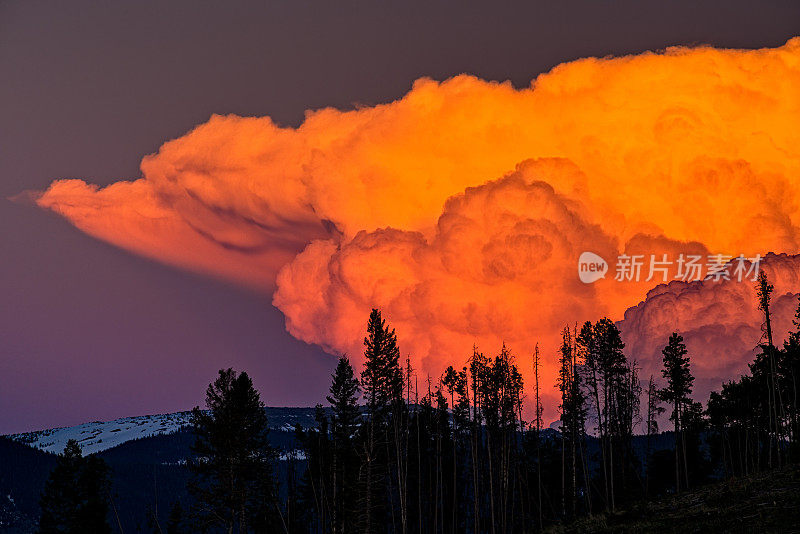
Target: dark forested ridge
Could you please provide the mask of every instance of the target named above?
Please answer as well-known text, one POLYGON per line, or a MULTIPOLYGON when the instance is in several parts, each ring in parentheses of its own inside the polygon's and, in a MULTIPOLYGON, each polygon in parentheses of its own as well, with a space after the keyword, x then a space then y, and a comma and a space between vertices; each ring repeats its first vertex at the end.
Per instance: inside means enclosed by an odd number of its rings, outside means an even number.
MULTIPOLYGON (((97 454, 110 466, 114 505, 125 532, 152 531, 148 526, 154 513, 163 524, 168 521, 170 510, 174 502, 188 503, 189 497, 186 487, 190 474, 185 464, 195 439, 193 430, 188 427, 177 432, 132 440, 97 454)), ((34 532, 39 512, 39 499, 46 480, 56 461, 56 455, 40 451, 10 439, 0 437, 0 470, 3 475, 0 479, 0 532, 34 532)), ((270 441, 276 449, 282 451, 284 459, 277 462, 278 478, 286 477, 287 452, 300 450, 295 431, 271 430, 270 441)), ((265 408, 268 417, 277 413, 296 418, 309 428, 314 419, 315 408, 265 408)), ((653 436, 652 449, 669 452, 673 439, 670 431, 653 436)), ((638 454, 643 455, 647 445, 645 436, 634 436, 634 447, 638 454)), ((544 428, 541 439, 556 443, 559 438, 559 432, 544 428)), ((599 450, 596 438, 588 436, 587 441, 590 457, 599 450)), ((109 520, 114 531, 118 531, 113 509, 109 520)), ((306 463, 300 458, 296 463, 301 476, 306 463)), ((282 498, 285 498, 285 487, 281 487, 282 498)))
POLYGON ((39 498, 49 474, 57 461, 55 455, 40 451, 5 437, 0 437, 0 532, 29 532, 34 530, 39 514, 39 498))
POLYGON ((94 455, 101 461, 83 461, 73 452, 55 457, 3 440, 0 491, 10 496, 0 509, 5 524, 23 532, 36 528, 38 493, 43 510, 54 510, 47 518, 65 528, 41 532, 68 532, 76 521, 93 521, 112 531, 180 532, 485 533, 598 530, 736 530, 747 523, 784 531, 793 515, 785 511, 797 498, 800 356, 800 306, 794 326, 782 348, 775 345, 770 313, 772 286, 762 272, 757 284, 758 303, 764 317, 762 347, 746 375, 724 383, 704 404, 693 397, 692 357, 678 331, 664 340, 661 376, 640 377, 636 359, 628 356, 617 325, 607 318, 563 328, 558 356, 558 431, 543 426, 538 346, 533 350, 532 395, 523 400, 523 378, 511 348, 504 345, 491 357, 475 347, 459 366, 448 367, 440 377, 421 376, 400 353, 395 332, 375 309, 367 322, 363 368, 357 371, 345 356, 339 359, 325 404, 312 409, 267 409, 247 373, 224 368, 207 389, 205 410, 193 409, 190 426, 172 434, 131 441, 94 455), (61 512, 74 496, 63 489, 71 483, 84 498, 78 505, 95 515, 76 518, 61 512), (658 428, 663 415, 669 417, 667 428, 658 428), (107 487, 105 499, 96 498, 107 487))
MULTIPOLYGON (((192 427, 185 427, 176 432, 135 439, 96 454, 109 465, 112 488, 110 496, 109 522, 114 531, 118 532, 117 516, 125 532, 151 532, 150 524, 154 516, 164 523, 168 521, 171 506, 176 502, 187 502, 188 494, 186 486, 190 476, 185 463, 192 453, 191 448, 196 438, 192 427)), ((55 465, 57 456, 31 447, 7 437, 0 437, 0 532, 34 532, 40 511, 39 500, 49 474, 55 465)), ((308 425, 314 422, 315 408, 299 408, 267 407, 265 412, 269 420, 280 425, 270 432, 270 439, 276 449, 289 452, 297 448, 294 432, 289 425, 308 425)), ((284 472, 279 464, 278 471, 284 472)))

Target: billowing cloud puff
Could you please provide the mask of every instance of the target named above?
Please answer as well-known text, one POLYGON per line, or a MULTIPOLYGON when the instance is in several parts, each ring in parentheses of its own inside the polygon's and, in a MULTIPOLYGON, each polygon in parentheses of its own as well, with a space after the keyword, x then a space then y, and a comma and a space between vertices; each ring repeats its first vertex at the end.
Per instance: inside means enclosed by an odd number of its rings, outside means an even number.
POLYGON ((418 356, 424 371, 437 374, 445 362, 462 363, 468 356, 474 343, 495 351, 503 342, 528 349, 536 339, 549 339, 566 324, 609 309, 601 293, 623 286, 604 280, 595 285, 584 284, 576 277, 576 259, 584 250, 592 250, 604 257, 615 257, 618 248, 614 239, 582 217, 582 205, 557 193, 543 178, 536 165, 526 165, 523 169, 494 182, 471 188, 448 200, 430 239, 421 233, 387 228, 369 232, 363 231, 344 243, 327 240, 314 242, 279 274, 274 304, 286 314, 288 331, 300 339, 321 345, 334 352, 347 352, 359 359, 365 318, 371 307, 379 305, 397 330, 404 351, 418 356))
MULTIPOLYGON (((616 320, 660 281, 614 282, 611 277, 587 287, 576 280, 576 258, 584 249, 600 254, 612 263, 616 255, 800 253, 800 147, 796 138, 800 116, 800 37, 780 48, 756 50, 682 48, 617 58, 588 58, 560 65, 522 89, 462 75, 441 83, 421 78, 403 98, 391 103, 347 111, 328 109, 310 112, 298 128, 280 128, 268 118, 216 117, 142 160, 142 178, 98 188, 77 180, 59 180, 37 197, 38 205, 58 212, 87 233, 133 251, 175 265, 208 273, 275 293, 275 304, 286 314, 289 332, 334 352, 358 353, 367 309, 383 307, 418 367, 433 371, 478 341, 488 351, 504 340, 525 357, 540 340, 552 361, 555 333, 564 325, 608 314, 616 320)), ((697 337, 730 331, 731 323, 715 323, 697 337)), ((648 300, 669 304, 656 290, 648 300)), ((751 334, 739 329, 742 341, 751 334)))
MULTIPOLYGON (((800 41, 798 37, 780 48, 753 51, 675 48, 662 53, 602 59, 590 58, 564 64, 537 78, 527 90, 462 75, 442 83, 422 78, 405 97, 395 102, 346 112, 329 109, 311 112, 299 128, 280 128, 268 118, 217 116, 143 160, 141 180, 114 184, 109 192, 73 180, 56 182, 38 199, 41 206, 58 211, 84 230, 112 242, 173 263, 196 265, 190 247, 175 252, 173 232, 161 231, 149 236, 147 246, 129 234, 151 234, 154 211, 161 210, 218 248, 232 252, 226 262, 245 272, 264 266, 241 252, 280 247, 293 253, 299 243, 323 236, 332 222, 346 237, 388 226, 406 230, 431 232, 448 197, 506 174, 524 159, 557 157, 572 161, 573 168, 550 178, 555 189, 573 188, 613 234, 627 237, 638 232, 661 233, 680 241, 702 241, 710 248, 751 252, 797 249, 797 182, 790 178, 798 174, 796 127, 800 102, 800 41), (120 229, 114 225, 122 211, 127 222, 120 229)), ((222 275, 236 278, 235 269, 215 263, 222 275)), ((264 270, 264 278, 271 279, 276 272, 264 270)), ((249 274, 237 278, 250 283, 249 274)))
MULTIPOLYGON (((748 372, 747 365, 757 353, 759 342, 766 343, 767 339, 762 329, 764 316, 758 305, 755 284, 733 280, 674 282, 658 286, 649 292, 645 301, 627 310, 620 324, 628 355, 636 358, 642 367, 643 379, 653 374, 657 380, 661 378, 662 357, 661 350, 672 332, 679 332, 684 338, 691 361, 691 368, 696 377, 694 397, 705 402, 710 391, 719 389, 721 382, 733 380, 748 372)), ((775 344, 780 347, 788 332, 796 329, 792 323, 798 304, 800 289, 800 255, 768 254, 761 266, 774 286, 771 305, 772 324, 775 344)))

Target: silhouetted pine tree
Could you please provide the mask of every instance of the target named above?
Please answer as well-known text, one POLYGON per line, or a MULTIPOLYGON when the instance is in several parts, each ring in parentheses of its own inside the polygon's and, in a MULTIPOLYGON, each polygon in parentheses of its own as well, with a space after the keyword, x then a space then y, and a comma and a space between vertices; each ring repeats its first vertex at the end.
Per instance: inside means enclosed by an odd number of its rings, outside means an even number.
POLYGON ((629 366, 623 351, 624 347, 619 330, 609 318, 602 318, 593 325, 589 322, 585 323, 577 337, 577 347, 582 356, 585 381, 597 426, 597 430, 601 453, 600 457, 603 492, 606 508, 614 511, 616 498, 615 477, 628 456, 626 451, 629 446, 630 435, 628 430, 631 426, 630 417, 635 406, 628 401, 630 388, 633 382, 630 376, 633 367, 629 366))
POLYGON ((109 494, 108 467, 103 460, 95 456, 83 457, 78 442, 71 438, 66 445, 47 481, 40 501, 41 513, 38 532, 42 534, 57 534, 110 533, 111 529, 107 521, 108 509, 107 499, 109 494))
POLYGON ((647 394, 647 416, 645 426, 646 434, 647 438, 645 460, 645 489, 644 494, 647 499, 649 492, 649 485, 651 468, 652 442, 652 436, 659 434, 658 418, 667 410, 661 406, 661 398, 653 376, 651 375, 648 383, 647 394))
POLYGON ((542 491, 542 469, 541 438, 543 407, 541 403, 539 380, 540 354, 538 342, 535 347, 533 360, 534 386, 534 393, 535 397, 534 408, 534 422, 532 426, 533 446, 535 447, 536 459, 535 467, 536 473, 536 484, 537 488, 536 493, 536 514, 539 529, 543 529, 542 491))
POLYGON ((683 443, 683 452, 685 459, 686 482, 687 488, 697 486, 706 482, 711 472, 711 463, 705 455, 702 440, 708 429, 708 423, 701 403, 689 399, 683 408, 681 416, 682 420, 681 438, 683 443))
POLYGON ((751 376, 744 376, 738 381, 733 381, 723 384, 721 392, 711 392, 707 409, 710 423, 716 437, 712 444, 724 472, 730 476, 745 476, 758 471, 764 462, 763 453, 769 446, 769 438, 767 434, 769 412, 764 391, 766 383, 751 376))
POLYGON ((621 376, 615 396, 615 435, 617 442, 616 450, 619 456, 617 478, 619 495, 627 502, 639 497, 644 486, 644 483, 640 476, 641 466, 638 458, 633 449, 633 443, 634 429, 639 422, 640 405, 642 389, 638 376, 638 363, 634 360, 626 363, 626 370, 621 376))
POLYGON ((783 393, 782 398, 786 399, 788 431, 791 460, 796 462, 800 457, 800 405, 800 390, 800 331, 800 301, 793 320, 795 330, 790 332, 783 349, 779 355, 778 372, 780 388, 783 393))
POLYGON ((331 525, 333 534, 353 532, 356 526, 359 461, 355 441, 357 432, 361 422, 360 410, 358 406, 359 384, 354 375, 354 371, 347 357, 341 357, 338 362, 330 388, 330 395, 326 397, 332 408, 331 425, 332 455, 332 512, 331 525))
POLYGON ((409 445, 409 525, 411 530, 419 532, 435 531, 436 519, 434 515, 437 504, 435 497, 435 486, 438 476, 434 469, 436 464, 437 416, 436 409, 432 404, 433 394, 428 385, 427 392, 421 398, 416 384, 414 409, 411 414, 409 445))
POLYGON ((485 521, 484 504, 486 497, 486 484, 483 433, 484 419, 482 409, 482 399, 484 387, 483 383, 488 375, 489 359, 474 346, 472 355, 468 362, 469 376, 469 384, 468 389, 471 393, 472 398, 470 444, 470 455, 472 475, 473 528, 475 532, 480 532, 485 521))
MULTIPOLYGON (((583 443, 585 433, 586 403, 580 370, 578 351, 569 327, 565 327, 562 332, 562 343, 559 353, 559 373, 556 384, 561 394, 560 412, 562 451, 562 515, 566 518, 568 509, 572 518, 576 517, 578 500, 581 494, 588 496, 588 489, 584 479, 583 443)), ((588 510, 588 500, 586 505, 588 510)))
POLYGON ((800 306, 797 311, 794 323, 796 331, 790 332, 782 350, 778 351, 774 346, 770 308, 772 286, 763 272, 759 275, 756 285, 759 309, 764 313, 763 336, 767 342, 761 345, 761 351, 749 366, 750 374, 724 384, 720 392, 712 392, 709 399, 707 413, 714 436, 712 451, 723 471, 728 475, 746 475, 760 470, 765 465, 771 467, 775 464, 779 465, 787 448, 791 459, 796 459, 798 427, 797 380, 800 373, 800 306))
POLYGON ((488 485, 490 530, 494 532, 507 532, 515 520, 513 507, 514 494, 519 490, 516 481, 516 463, 519 450, 517 441, 522 427, 520 419, 523 381, 509 349, 503 344, 501 352, 494 360, 478 369, 478 386, 477 390, 482 418, 485 422, 487 473, 486 481, 488 485))
MULTIPOLYGON (((392 458, 391 445, 395 443, 390 434, 390 426, 395 433, 394 439, 399 439, 392 417, 398 417, 403 405, 403 373, 399 364, 399 351, 394 330, 387 327, 378 310, 373 308, 368 322, 367 335, 364 340, 365 350, 365 363, 362 375, 362 385, 367 420, 363 429, 364 435, 362 439, 361 502, 360 506, 362 530, 366 533, 374 532, 387 521, 387 515, 395 512, 390 506, 390 499, 395 495, 391 476, 390 465, 392 459, 399 461, 399 456, 392 458)), ((402 509, 404 497, 402 484, 398 489, 401 500, 401 515, 404 530, 406 523, 406 514, 402 509)))
POLYGON ((264 406, 247 373, 236 374, 232 369, 219 370, 219 377, 207 388, 206 399, 207 412, 195 407, 192 412, 192 423, 197 434, 190 465, 193 475, 190 490, 195 499, 194 513, 198 529, 222 528, 230 532, 264 532, 274 528, 279 524, 277 499, 272 464, 275 455, 268 441, 268 426, 264 406))
POLYGON ((452 426, 451 430, 452 446, 451 454, 452 464, 452 484, 450 492, 452 497, 450 522, 454 532, 462 532, 467 528, 461 520, 465 515, 466 511, 462 509, 462 505, 465 501, 465 492, 461 491, 462 487, 460 483, 461 479, 465 478, 462 466, 466 464, 466 439, 469 434, 469 400, 467 386, 467 373, 465 368, 458 372, 450 365, 443 374, 442 383, 446 389, 450 398, 450 405, 452 409, 452 426))
POLYGON ((771 320, 767 322, 772 288, 765 276, 759 276, 756 286, 760 309, 764 312, 764 334, 768 342, 761 345, 761 351, 749 366, 750 375, 741 376, 740 380, 724 383, 720 392, 711 393, 706 411, 713 434, 711 445, 714 458, 722 472, 729 476, 739 476, 757 472, 765 466, 771 466, 784 458, 783 453, 788 451, 790 462, 798 458, 798 399, 797 382, 800 375, 800 305, 797 310, 794 321, 795 331, 789 333, 782 350, 775 349, 772 345, 771 320))
MULTIPOLYGON (((769 282, 765 272, 761 271, 758 276, 756 286, 759 308, 764 313, 763 337, 766 337, 767 343, 762 345, 762 351, 763 365, 759 365, 767 380, 767 395, 768 409, 770 414, 769 423, 770 445, 768 451, 768 464, 771 468, 773 464, 773 450, 777 465, 781 466, 781 443, 783 438, 782 423, 784 411, 778 383, 776 353, 773 338, 770 304, 774 286, 769 282)), ((753 365, 759 366, 758 358, 753 365)))
POLYGON ((674 332, 670 337, 667 346, 662 350, 663 360, 662 374, 668 383, 660 392, 661 399, 672 405, 672 412, 670 418, 674 423, 675 445, 675 472, 676 492, 680 492, 681 482, 681 464, 683 463, 686 484, 688 488, 688 473, 686 473, 686 456, 685 441, 681 437, 684 407, 692 401, 689 396, 692 391, 692 386, 694 379, 690 371, 689 359, 683 337, 674 332), (681 456, 684 462, 680 461, 681 456))
POLYGON ((421 394, 408 358, 401 367, 395 332, 387 326, 378 309, 371 312, 364 341, 366 362, 359 382, 347 358, 339 359, 327 399, 331 410, 316 407, 316 428, 296 430, 306 457, 286 457, 286 500, 278 504, 272 484, 260 485, 242 473, 225 478, 252 460, 257 470, 269 465, 270 451, 241 455, 243 448, 264 450, 265 431, 258 440, 245 428, 267 428, 263 410, 248 378, 244 386, 230 369, 209 387, 209 414, 195 410, 194 417, 204 444, 197 447, 193 470, 206 473, 198 503, 219 507, 206 510, 222 520, 197 526, 238 531, 331 532, 389 532, 476 533, 529 532, 592 513, 592 500, 600 497, 611 511, 645 495, 668 491, 672 478, 678 491, 703 482, 711 470, 703 450, 707 444, 727 474, 747 474, 769 464, 768 454, 785 453, 787 443, 794 443, 797 413, 794 399, 800 341, 800 307, 794 332, 775 355, 775 375, 766 349, 750 366, 752 375, 723 385, 722 392, 711 394, 706 417, 700 404, 691 399, 693 380, 684 340, 675 332, 662 351, 666 386, 659 390, 652 375, 647 386, 646 444, 646 479, 633 446, 642 393, 636 361, 627 359, 619 330, 609 318, 584 324, 579 333, 565 327, 559 353, 560 433, 542 429, 538 346, 533 354, 534 418, 529 425, 522 420, 522 377, 506 344, 495 358, 487 358, 476 349, 461 370, 451 366, 421 394), (676 450, 652 451, 651 437, 658 433, 658 416, 665 411, 659 401, 671 404, 676 450), (596 468, 587 460, 586 418, 591 415, 596 422, 599 450, 596 468), (249 445, 218 451, 232 444, 217 441, 221 435, 249 445), (775 422, 775 399, 786 398, 775 422), (358 407, 359 384, 363 391, 364 407, 358 407), (781 391, 765 395, 774 385, 781 391), (781 442, 779 429, 788 429, 781 442), (233 433, 220 432, 233 426, 233 433))

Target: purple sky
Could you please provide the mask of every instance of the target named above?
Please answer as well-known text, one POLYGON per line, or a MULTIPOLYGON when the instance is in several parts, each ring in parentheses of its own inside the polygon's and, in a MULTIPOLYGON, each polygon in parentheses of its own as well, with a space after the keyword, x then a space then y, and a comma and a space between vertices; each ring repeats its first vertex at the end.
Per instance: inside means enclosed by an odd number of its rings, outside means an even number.
POLYGON ((3 200, 27 189, 44 189, 53 179, 73 177, 100 184, 139 176, 139 159, 215 114, 270 115, 281 124, 298 124, 307 108, 379 103, 405 94, 413 80, 424 75, 439 79, 463 72, 520 85, 562 61, 590 55, 624 54, 673 45, 705 43, 729 47, 775 46, 800 33, 800 5, 796 2, 603 2, 520 2, 527 7, 479 9, 468 3, 445 3, 289 2, 254 2, 212 6, 195 2, 35 2, 0 2, 0 319, 0 434, 134 415, 189 409, 203 401, 204 389, 219 368, 230 366, 250 372, 268 405, 310 405, 323 400, 335 359, 286 335, 281 314, 270 305, 270 298, 150 262, 87 237, 53 214, 3 200))

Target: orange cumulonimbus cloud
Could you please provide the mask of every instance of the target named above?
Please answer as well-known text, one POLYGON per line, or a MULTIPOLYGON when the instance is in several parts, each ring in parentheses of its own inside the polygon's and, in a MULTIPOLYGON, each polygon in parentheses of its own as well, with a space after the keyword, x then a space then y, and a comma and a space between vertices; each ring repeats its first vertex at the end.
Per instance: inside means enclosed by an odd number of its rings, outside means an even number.
POLYGON ((623 251, 673 255, 686 250, 731 254, 797 253, 800 240, 800 143, 800 37, 778 48, 755 50, 681 48, 616 58, 587 58, 560 65, 521 89, 464 75, 442 82, 419 79, 407 95, 394 102, 350 111, 327 109, 311 112, 298 128, 280 128, 269 119, 216 116, 142 160, 142 178, 99 188, 77 180, 58 180, 36 198, 37 205, 59 213, 90 235, 154 259, 274 293, 274 304, 285 313, 290 333, 333 352, 357 354, 368 309, 380 306, 397 329, 403 348, 421 370, 437 374, 445 364, 463 362, 475 342, 490 352, 506 340, 526 362, 537 340, 545 347, 545 378, 554 376, 555 334, 565 325, 607 314, 616 320, 644 298, 655 283, 618 283, 608 278, 590 286, 576 278, 577 257, 588 249, 610 260, 623 251))

